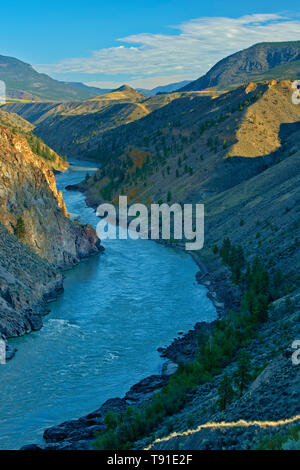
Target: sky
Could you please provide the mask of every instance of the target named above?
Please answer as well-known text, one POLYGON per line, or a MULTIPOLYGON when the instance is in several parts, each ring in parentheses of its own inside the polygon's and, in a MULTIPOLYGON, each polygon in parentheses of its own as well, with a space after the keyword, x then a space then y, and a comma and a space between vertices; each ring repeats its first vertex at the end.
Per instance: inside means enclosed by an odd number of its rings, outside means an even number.
POLYGON ((289 10, 283 10, 284 2, 275 0, 271 2, 255 0, 248 2, 235 1, 153 0, 135 1, 53 0, 44 2, 33 0, 13 0, 0 4, 0 54, 14 57, 31 64, 39 71, 59 80, 70 81, 79 81, 104 88, 115 88, 125 83, 134 87, 149 88, 179 81, 195 79, 207 72, 215 63, 224 57, 259 42, 270 41, 300 40, 300 9, 294 1, 286 4, 289 10))

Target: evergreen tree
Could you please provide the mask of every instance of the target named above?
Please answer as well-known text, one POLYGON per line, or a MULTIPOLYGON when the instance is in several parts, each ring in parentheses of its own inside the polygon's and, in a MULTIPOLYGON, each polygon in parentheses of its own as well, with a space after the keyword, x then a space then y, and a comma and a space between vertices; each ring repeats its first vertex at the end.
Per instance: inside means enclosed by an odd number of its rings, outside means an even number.
POLYGON ((218 389, 218 393, 219 397, 218 402, 220 409, 220 410, 224 410, 227 406, 229 404, 230 404, 233 399, 234 395, 234 391, 231 384, 231 379, 228 375, 227 373, 226 373, 223 378, 218 389))
POLYGON ((25 226, 24 219, 21 217, 20 216, 17 220, 15 231, 15 233, 18 239, 23 239, 25 235, 25 226))
POLYGON ((225 264, 228 264, 229 260, 231 245, 230 239, 227 236, 227 238, 223 240, 223 243, 221 248, 220 253, 222 259, 225 264))
POLYGON ((240 396, 241 396, 251 380, 250 365, 250 357, 249 353, 245 350, 244 350, 239 354, 237 363, 239 365, 235 374, 235 382, 239 390, 240 396))

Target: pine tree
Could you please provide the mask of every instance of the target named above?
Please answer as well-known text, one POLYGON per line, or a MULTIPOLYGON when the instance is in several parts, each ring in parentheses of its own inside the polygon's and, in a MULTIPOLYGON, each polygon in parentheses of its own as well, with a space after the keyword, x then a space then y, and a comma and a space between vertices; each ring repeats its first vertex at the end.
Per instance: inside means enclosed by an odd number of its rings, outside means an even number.
POLYGON ((15 231, 15 233, 18 239, 23 239, 25 235, 25 226, 24 219, 21 217, 20 216, 17 220, 15 231))
POLYGON ((250 357, 249 353, 245 350, 244 350, 239 354, 237 362, 238 366, 237 370, 235 374, 235 382, 239 390, 241 396, 251 380, 250 365, 250 357))
POLYGON ((218 389, 218 393, 219 397, 218 402, 220 409, 220 410, 224 410, 227 406, 229 404, 230 404, 233 399, 234 395, 234 391, 231 384, 231 379, 228 375, 227 373, 226 373, 223 378, 218 389))
POLYGON ((222 259, 225 264, 228 264, 229 260, 230 253, 231 247, 231 243, 229 238, 227 236, 227 238, 223 240, 223 243, 221 248, 220 253, 222 259))

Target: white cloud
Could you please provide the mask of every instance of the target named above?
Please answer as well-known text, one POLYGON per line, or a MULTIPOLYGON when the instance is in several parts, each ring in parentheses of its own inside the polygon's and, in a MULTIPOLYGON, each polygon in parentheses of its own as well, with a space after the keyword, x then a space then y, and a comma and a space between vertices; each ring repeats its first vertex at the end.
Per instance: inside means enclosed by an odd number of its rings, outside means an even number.
POLYGON ((192 20, 175 27, 178 32, 172 35, 144 33, 129 36, 117 40, 123 43, 119 46, 101 49, 93 52, 92 56, 84 58, 67 58, 56 64, 37 66, 38 70, 48 73, 65 73, 97 74, 102 75, 105 82, 105 76, 114 77, 113 82, 118 83, 119 75, 128 75, 128 82, 141 86, 156 86, 160 78, 168 77, 167 82, 177 81, 197 77, 205 73, 212 65, 222 58, 228 55, 258 42, 271 41, 284 41, 300 39, 300 21, 296 18, 275 14, 255 14, 238 18, 218 17, 205 17, 192 20), (180 75, 179 80, 175 77, 180 75))

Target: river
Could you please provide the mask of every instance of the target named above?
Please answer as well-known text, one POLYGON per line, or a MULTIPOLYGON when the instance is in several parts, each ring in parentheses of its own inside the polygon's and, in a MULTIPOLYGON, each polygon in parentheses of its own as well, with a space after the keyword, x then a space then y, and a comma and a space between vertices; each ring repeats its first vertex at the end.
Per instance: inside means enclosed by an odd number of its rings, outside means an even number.
MULTIPOLYGON (((216 309, 206 295, 206 288, 197 284, 195 278, 197 266, 187 253, 146 240, 104 240, 105 254, 91 258, 65 273, 65 293, 50 305, 51 312, 44 320, 44 328, 40 331, 9 342, 19 350, 14 359, 0 367, 1 392, 0 399, 0 449, 17 449, 26 444, 41 442, 44 429, 63 421, 82 416, 96 409, 108 398, 122 397, 134 383, 149 375, 160 372, 163 363, 156 348, 168 345, 180 331, 187 332, 198 321, 213 321, 216 317, 216 309)), ((86 207, 84 196, 80 193, 64 191, 65 186, 82 180, 87 172, 76 169, 57 175, 57 187, 63 190, 67 207, 70 213, 79 217, 81 221, 96 226, 98 220, 93 209, 86 207)), ((75 161, 74 165, 91 167, 90 163, 75 161)))

